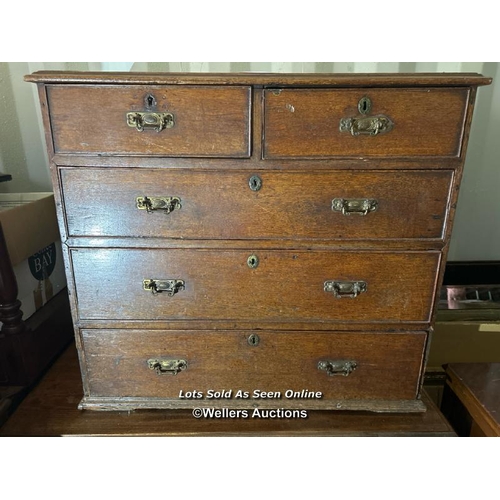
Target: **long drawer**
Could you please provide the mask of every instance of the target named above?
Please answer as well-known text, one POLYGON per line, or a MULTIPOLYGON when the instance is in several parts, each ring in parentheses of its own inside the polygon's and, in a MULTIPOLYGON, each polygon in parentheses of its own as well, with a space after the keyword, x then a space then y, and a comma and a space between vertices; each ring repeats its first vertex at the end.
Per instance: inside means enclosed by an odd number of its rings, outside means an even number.
POLYGON ((250 118, 251 92, 249 87, 241 86, 230 87, 208 86, 119 86, 109 85, 103 86, 58 85, 47 87, 47 91, 54 149, 56 153, 66 153, 116 155, 131 154, 136 155, 231 157, 248 157, 250 153, 250 118))
POLYGON ((71 251, 80 319, 181 320, 204 319, 208 320, 281 321, 285 318, 292 321, 375 322, 429 322, 434 295, 435 281, 440 259, 440 252, 329 252, 325 251, 241 250, 155 249, 93 249, 79 248, 71 251))
POLYGON ((362 89, 269 89, 265 91, 263 152, 265 158, 308 157, 410 157, 443 156, 452 157, 460 155, 469 89, 457 88, 408 88, 362 89))
POLYGON ((368 171, 295 172, 243 172, 152 169, 87 168, 65 168, 60 170, 69 236, 162 237, 184 239, 340 239, 344 240, 367 239, 442 239, 453 172, 446 170, 372 172, 368 171))
POLYGON ((98 397, 147 397, 180 400, 198 404, 215 399, 211 396, 217 392, 225 394, 227 403, 247 399, 252 404, 271 399, 277 408, 286 400, 304 404, 304 392, 321 392, 321 397, 308 397, 313 401, 348 399, 381 399, 391 400, 414 399, 417 393, 426 336, 425 332, 400 333, 272 332, 218 331, 82 330, 82 340, 85 352, 85 368, 91 396, 98 397), (290 397, 289 391, 302 394, 290 397), (262 393, 274 393, 266 398, 262 393))

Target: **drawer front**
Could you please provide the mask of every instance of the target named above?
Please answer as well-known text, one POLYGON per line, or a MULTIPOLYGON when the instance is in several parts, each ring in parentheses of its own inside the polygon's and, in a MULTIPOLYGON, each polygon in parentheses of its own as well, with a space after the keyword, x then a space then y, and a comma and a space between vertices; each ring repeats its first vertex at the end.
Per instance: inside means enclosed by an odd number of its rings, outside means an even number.
POLYGON ((237 395, 238 391, 247 392, 251 404, 264 400, 253 391, 281 393, 272 398, 278 407, 288 400, 304 403, 304 398, 286 396, 287 391, 300 392, 304 390, 322 393, 322 397, 312 401, 323 401, 331 399, 412 399, 416 398, 426 336, 424 332, 402 334, 368 333, 258 332, 258 345, 250 345, 248 339, 253 332, 107 330, 83 330, 82 335, 88 381, 92 396, 154 397, 178 400, 180 395, 195 392, 202 395, 192 401, 197 404, 212 400, 209 391, 231 391, 231 398, 221 400, 227 403, 242 401, 237 395))
POLYGON ((172 156, 248 157, 250 153, 250 116, 251 92, 249 87, 185 86, 47 86, 50 116, 55 153, 124 154, 172 156))
POLYGON ((80 319, 192 320, 196 319, 282 322, 284 318, 291 321, 377 322, 428 322, 433 301, 435 281, 440 257, 439 252, 390 253, 364 252, 291 251, 269 250, 265 251, 168 249, 143 250, 139 249, 79 249, 71 250, 80 319), (154 294, 155 287, 166 291, 154 294), (153 285, 150 280, 163 280, 153 285))
POLYGON ((158 237, 192 239, 351 239, 442 238, 452 177, 452 171, 348 172, 344 171, 304 173, 268 172, 259 173, 256 182, 262 184, 256 192, 250 188, 255 174, 247 172, 149 170, 75 168, 60 170, 70 236, 158 237), (152 200, 149 213, 138 198, 152 200), (164 200, 157 210, 153 209, 154 199, 164 200), (174 205, 167 203, 169 199, 178 199, 174 205))
POLYGON ((429 89, 285 89, 265 91, 264 158, 303 157, 356 157, 459 156, 469 89, 429 89), (360 100, 367 97, 371 101, 367 104, 360 100))

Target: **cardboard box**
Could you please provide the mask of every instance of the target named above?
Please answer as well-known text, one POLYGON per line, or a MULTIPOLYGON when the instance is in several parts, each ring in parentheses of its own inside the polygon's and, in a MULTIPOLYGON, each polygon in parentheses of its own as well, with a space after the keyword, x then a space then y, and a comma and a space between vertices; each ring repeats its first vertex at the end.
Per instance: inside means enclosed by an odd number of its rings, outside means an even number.
POLYGON ((443 364, 457 363, 500 362, 500 322, 490 321, 452 321, 440 322, 438 314, 438 320, 434 328, 427 365, 427 369, 440 368, 443 364))
POLYGON ((12 266, 16 266, 41 249, 60 239, 57 223, 53 193, 48 192, 40 193, 22 193, 0 194, 0 218, 12 266))
POLYGON ((60 238, 56 217, 54 197, 52 193, 16 193, 14 194, 0 194, 0 218, 9 254, 18 285, 18 298, 22 304, 24 321, 62 289, 66 287, 66 283, 60 238))

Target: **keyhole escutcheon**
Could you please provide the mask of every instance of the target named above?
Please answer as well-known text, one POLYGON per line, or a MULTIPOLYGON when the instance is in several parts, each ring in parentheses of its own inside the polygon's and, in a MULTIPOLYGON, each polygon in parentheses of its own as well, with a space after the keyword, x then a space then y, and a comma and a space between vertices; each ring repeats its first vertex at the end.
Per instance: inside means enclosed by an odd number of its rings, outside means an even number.
POLYGON ((366 97, 361 98, 358 104, 358 109, 359 113, 364 115, 368 114, 371 110, 372 104, 370 98, 366 97))
POLYGON ((247 341, 250 346, 256 346, 258 345, 260 341, 260 337, 256 334, 252 334, 248 337, 247 341))
POLYGON ((146 109, 150 110, 154 108, 156 105, 156 101, 155 97, 151 94, 147 94, 145 97, 145 103, 146 109))
POLYGON ((251 176, 248 182, 249 186, 252 191, 258 191, 261 189, 262 185, 262 180, 258 175, 255 175, 251 176))
POLYGON ((253 254, 254 255, 250 255, 247 260, 247 264, 249 268, 254 269, 258 266, 259 262, 259 260, 257 256, 253 254))

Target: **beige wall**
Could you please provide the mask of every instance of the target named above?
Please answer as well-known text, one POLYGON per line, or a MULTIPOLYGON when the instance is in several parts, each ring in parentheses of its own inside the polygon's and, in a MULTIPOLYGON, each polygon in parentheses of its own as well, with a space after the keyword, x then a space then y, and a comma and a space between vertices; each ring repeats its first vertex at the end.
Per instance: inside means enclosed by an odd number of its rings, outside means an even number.
POLYGON ((13 181, 0 184, 0 192, 39 191, 50 191, 51 187, 36 87, 23 81, 24 74, 43 69, 63 70, 124 71, 239 72, 243 71, 290 72, 348 72, 359 73, 382 72, 478 72, 494 78, 494 84, 479 90, 463 181, 449 256, 449 260, 500 260, 500 132, 500 63, 467 63, 463 62, 443 63, 420 62, 382 63, 351 62, 335 63, 285 62, 219 63, 189 62, 163 63, 24 63, 0 63, 0 170, 13 175, 13 181))

